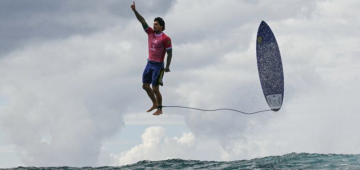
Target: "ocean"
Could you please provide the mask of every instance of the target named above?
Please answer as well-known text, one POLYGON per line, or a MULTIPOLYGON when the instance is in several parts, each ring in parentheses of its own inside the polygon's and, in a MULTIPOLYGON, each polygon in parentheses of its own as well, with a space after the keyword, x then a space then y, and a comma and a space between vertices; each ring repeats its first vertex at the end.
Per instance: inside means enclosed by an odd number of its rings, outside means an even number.
POLYGON ((175 169, 194 170, 192 169, 201 170, 226 170, 241 169, 261 170, 284 169, 322 169, 326 170, 331 169, 337 169, 360 170, 360 155, 338 154, 321 154, 299 153, 291 153, 280 156, 272 156, 248 160, 226 161, 205 161, 191 160, 173 159, 158 161, 151 161, 145 160, 137 162, 138 163, 117 167, 78 167, 79 168, 71 167, 22 167, 12 168, 10 169, 23 170, 27 169, 34 170, 90 170, 94 169, 99 170, 171 170, 175 169))

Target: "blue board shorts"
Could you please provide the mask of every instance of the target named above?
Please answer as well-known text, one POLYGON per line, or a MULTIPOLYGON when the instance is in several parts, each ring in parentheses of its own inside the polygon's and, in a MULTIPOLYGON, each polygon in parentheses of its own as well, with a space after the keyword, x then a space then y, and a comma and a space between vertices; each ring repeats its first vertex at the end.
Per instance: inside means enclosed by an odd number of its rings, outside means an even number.
POLYGON ((162 62, 156 62, 148 60, 147 64, 144 70, 143 75, 142 82, 145 83, 150 83, 153 85, 151 86, 156 86, 160 85, 163 86, 163 81, 162 81, 164 74, 164 63, 162 62))

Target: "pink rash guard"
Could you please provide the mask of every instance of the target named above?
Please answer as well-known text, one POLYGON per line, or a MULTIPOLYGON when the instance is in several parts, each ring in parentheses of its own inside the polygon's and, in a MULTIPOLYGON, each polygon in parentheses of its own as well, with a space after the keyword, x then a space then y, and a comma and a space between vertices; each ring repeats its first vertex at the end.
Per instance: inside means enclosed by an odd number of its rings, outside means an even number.
POLYGON ((171 50, 172 48, 171 39, 164 33, 156 34, 152 28, 150 27, 149 27, 145 29, 145 31, 148 35, 149 54, 149 59, 150 61, 159 62, 164 62, 165 54, 167 50, 171 50))

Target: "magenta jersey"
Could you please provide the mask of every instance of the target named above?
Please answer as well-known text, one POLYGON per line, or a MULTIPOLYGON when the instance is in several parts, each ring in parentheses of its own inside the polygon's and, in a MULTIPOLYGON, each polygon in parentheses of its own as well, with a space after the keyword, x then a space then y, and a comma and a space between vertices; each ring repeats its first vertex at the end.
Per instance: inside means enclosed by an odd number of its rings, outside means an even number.
POLYGON ((164 62, 165 54, 167 50, 171 50, 172 48, 171 39, 164 33, 156 34, 152 28, 150 27, 148 27, 145 31, 148 35, 149 54, 149 60, 151 61, 160 62, 164 62))

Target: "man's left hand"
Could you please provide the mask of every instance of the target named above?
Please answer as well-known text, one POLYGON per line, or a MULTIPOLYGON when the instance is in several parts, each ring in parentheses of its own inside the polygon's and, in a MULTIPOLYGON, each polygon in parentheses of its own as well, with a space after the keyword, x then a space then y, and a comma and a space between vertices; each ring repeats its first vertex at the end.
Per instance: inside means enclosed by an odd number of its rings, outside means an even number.
POLYGON ((164 71, 166 72, 170 72, 170 69, 169 68, 165 68, 164 71))

